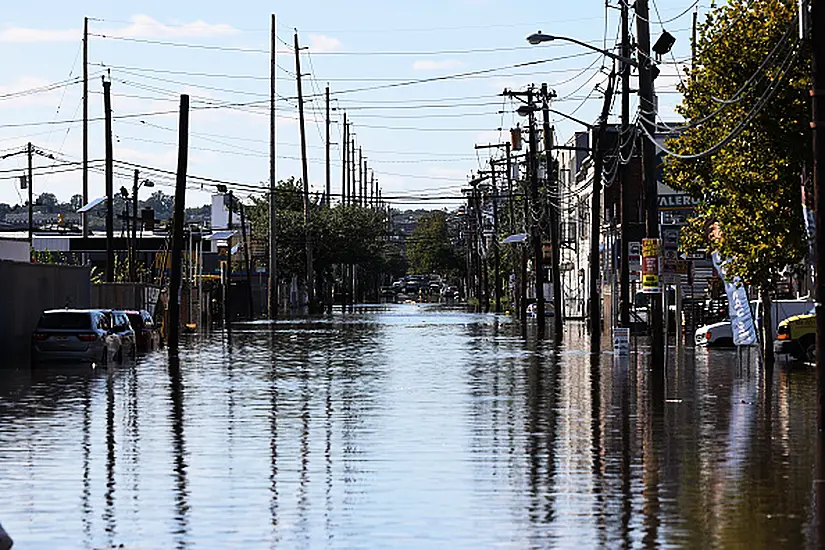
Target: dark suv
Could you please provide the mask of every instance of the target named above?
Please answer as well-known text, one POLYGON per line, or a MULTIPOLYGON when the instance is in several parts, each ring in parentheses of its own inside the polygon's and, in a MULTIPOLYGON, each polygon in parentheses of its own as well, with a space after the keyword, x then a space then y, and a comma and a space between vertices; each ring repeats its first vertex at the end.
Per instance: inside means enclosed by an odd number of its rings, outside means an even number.
POLYGON ((150 313, 145 310, 135 311, 137 310, 126 310, 126 314, 134 331, 137 353, 144 353, 160 348, 160 334, 150 313))
POLYGON ((112 330, 111 317, 101 310, 52 310, 43 312, 32 335, 32 362, 37 363, 51 361, 74 362, 78 361, 99 364, 106 364, 114 358, 120 356, 121 338, 112 330))

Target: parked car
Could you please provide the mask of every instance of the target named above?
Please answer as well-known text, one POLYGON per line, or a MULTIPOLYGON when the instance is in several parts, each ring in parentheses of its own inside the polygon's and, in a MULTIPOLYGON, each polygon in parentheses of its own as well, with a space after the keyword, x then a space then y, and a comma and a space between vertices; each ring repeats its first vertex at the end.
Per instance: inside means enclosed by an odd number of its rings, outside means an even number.
POLYGON ((159 331, 148 311, 144 310, 126 310, 126 314, 133 329, 135 335, 136 349, 138 353, 145 353, 160 348, 161 344, 161 340, 159 331))
POLYGON ((119 335, 112 331, 111 316, 102 310, 65 310, 50 310, 42 313, 32 337, 32 362, 37 363, 54 361, 73 362, 85 362, 105 365, 121 355, 121 340, 119 335))
POLYGON ((120 351, 116 358, 118 361, 122 361, 125 356, 134 357, 136 354, 136 339, 135 334, 127 315, 124 310, 103 310, 105 314, 110 315, 111 331, 119 336, 121 342, 120 351))
POLYGON ((808 314, 792 316, 782 321, 777 328, 777 336, 773 343, 775 355, 790 355, 801 361, 815 362, 816 344, 816 318, 815 311, 811 310, 808 314))

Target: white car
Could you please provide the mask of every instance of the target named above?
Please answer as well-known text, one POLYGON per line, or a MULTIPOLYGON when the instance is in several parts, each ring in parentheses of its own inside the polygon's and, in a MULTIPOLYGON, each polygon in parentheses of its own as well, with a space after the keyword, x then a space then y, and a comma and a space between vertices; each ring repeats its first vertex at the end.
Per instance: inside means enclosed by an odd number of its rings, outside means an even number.
POLYGON ((696 345, 709 347, 724 346, 733 346, 733 340, 732 329, 730 321, 724 321, 702 326, 695 331, 694 338, 696 345))

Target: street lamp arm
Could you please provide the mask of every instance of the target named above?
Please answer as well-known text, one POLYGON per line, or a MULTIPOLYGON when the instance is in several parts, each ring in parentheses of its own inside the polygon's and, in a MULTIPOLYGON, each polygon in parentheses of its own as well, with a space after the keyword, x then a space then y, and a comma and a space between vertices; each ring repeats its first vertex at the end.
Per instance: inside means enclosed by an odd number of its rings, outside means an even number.
POLYGON ((574 38, 562 36, 548 35, 539 31, 527 37, 527 41, 533 45, 537 45, 541 43, 558 40, 570 42, 604 55, 613 59, 630 65, 638 68, 638 63, 635 59, 627 58, 622 56, 600 48, 574 38))
POLYGON ((549 112, 556 114, 575 122, 589 129, 593 128, 594 125, 587 123, 582 120, 562 112, 554 109, 548 109, 549 112))

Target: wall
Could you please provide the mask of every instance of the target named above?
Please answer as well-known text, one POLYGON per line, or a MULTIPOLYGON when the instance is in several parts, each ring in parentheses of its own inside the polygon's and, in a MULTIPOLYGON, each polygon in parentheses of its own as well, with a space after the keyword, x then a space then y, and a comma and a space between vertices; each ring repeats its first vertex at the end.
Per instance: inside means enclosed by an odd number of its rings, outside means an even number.
POLYGON ((105 283, 92 285, 91 292, 91 307, 107 309, 144 309, 154 315, 155 308, 160 292, 158 287, 141 283, 105 283))
POLYGON ((31 254, 29 242, 26 240, 19 240, 2 238, 0 241, 0 259, 5 260, 10 260, 20 262, 29 262, 31 254))
POLYGON ((84 267, 47 264, 36 264, 7 261, 0 261, 0 282, 4 291, 0 295, 0 347, 3 351, 5 360, 0 363, 0 367, 10 367, 28 365, 28 358, 31 334, 43 310, 68 307, 75 308, 88 308, 90 304, 90 268, 84 267))

